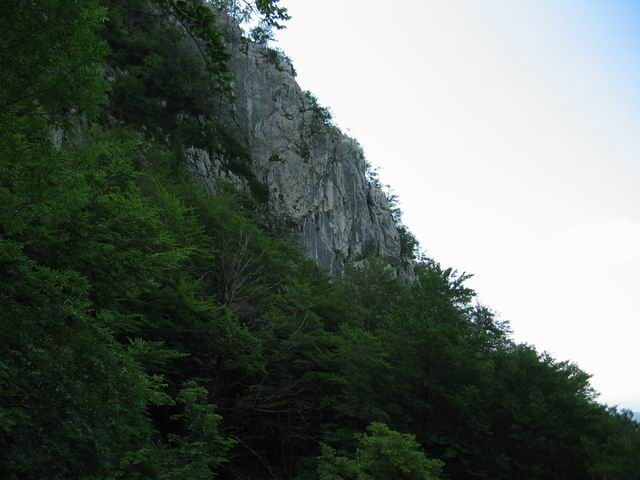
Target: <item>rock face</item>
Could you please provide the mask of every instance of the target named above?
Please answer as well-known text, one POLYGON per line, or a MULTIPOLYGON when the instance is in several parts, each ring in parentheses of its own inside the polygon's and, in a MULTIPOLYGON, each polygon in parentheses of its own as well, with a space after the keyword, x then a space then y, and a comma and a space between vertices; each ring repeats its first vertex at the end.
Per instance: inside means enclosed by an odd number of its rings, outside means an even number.
MULTIPOLYGON (((311 95, 302 91, 296 81, 293 68, 287 59, 276 51, 248 41, 241 36, 238 27, 231 20, 224 20, 231 57, 229 65, 235 77, 235 94, 230 117, 236 131, 240 131, 249 159, 248 165, 254 178, 268 189, 269 210, 294 226, 294 237, 307 255, 334 272, 342 271, 347 264, 361 261, 369 255, 376 255, 386 260, 402 278, 410 280, 412 276, 412 263, 400 255, 400 238, 385 194, 367 180, 367 166, 361 146, 329 123, 326 110, 322 109, 311 95)), ((226 159, 192 148, 188 153, 192 172, 212 190, 216 190, 215 177, 222 176, 245 188, 240 178, 230 178, 224 166, 226 159)))

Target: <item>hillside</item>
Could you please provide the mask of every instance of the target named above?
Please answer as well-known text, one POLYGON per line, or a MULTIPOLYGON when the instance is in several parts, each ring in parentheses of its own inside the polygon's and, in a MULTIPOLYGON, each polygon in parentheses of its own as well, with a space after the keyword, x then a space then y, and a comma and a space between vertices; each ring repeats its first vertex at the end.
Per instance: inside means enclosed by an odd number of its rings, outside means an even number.
POLYGON ((360 146, 332 125, 329 110, 296 84, 294 67, 285 55, 268 44, 271 29, 284 27, 288 12, 275 0, 249 2, 180 0, 11 0, 0 14, 3 48, 0 52, 0 432, 0 477, 10 479, 473 479, 630 479, 640 471, 640 427, 628 413, 598 403, 585 371, 511 339, 509 327, 478 301, 463 275, 422 254, 392 200, 385 195, 360 146), (239 23, 256 27, 244 35, 239 23))

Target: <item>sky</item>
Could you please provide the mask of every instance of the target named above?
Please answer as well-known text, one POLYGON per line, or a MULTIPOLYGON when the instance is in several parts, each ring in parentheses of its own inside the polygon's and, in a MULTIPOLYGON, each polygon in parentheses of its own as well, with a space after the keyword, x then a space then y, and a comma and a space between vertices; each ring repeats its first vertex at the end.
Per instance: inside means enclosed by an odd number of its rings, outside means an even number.
POLYGON ((511 323, 515 340, 531 344, 561 360, 572 360, 591 375, 602 402, 640 411, 640 315, 637 308, 640 286, 640 1, 606 0, 358 0, 282 0, 292 16, 285 31, 278 32, 277 43, 293 60, 301 87, 312 91, 333 113, 336 125, 361 142, 369 162, 380 168, 380 177, 400 198, 405 220, 429 256, 446 265, 475 275, 467 284, 476 290, 479 300, 511 323))

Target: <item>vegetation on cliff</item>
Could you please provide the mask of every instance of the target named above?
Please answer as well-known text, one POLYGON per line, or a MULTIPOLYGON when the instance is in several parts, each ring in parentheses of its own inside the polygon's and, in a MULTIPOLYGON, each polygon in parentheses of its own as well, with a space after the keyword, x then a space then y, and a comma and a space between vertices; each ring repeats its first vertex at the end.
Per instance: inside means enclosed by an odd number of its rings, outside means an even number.
MULTIPOLYGON (((185 170, 184 148, 211 141, 231 152, 233 144, 216 126, 216 105, 233 92, 222 35, 214 11, 194 0, 10 0, 0 13, 3 44, 0 54, 0 477, 10 479, 133 479, 288 478, 311 479, 632 479, 640 473, 640 427, 629 414, 597 403, 587 375, 571 363, 561 362, 510 339, 508 327, 476 301, 463 276, 423 256, 416 263, 417 281, 405 285, 377 258, 334 278, 303 257, 292 243, 268 230, 263 206, 254 195, 232 190, 213 197, 196 187, 185 170)), ((288 15, 276 0, 213 2, 242 21, 254 14, 255 41, 265 41, 288 15)))

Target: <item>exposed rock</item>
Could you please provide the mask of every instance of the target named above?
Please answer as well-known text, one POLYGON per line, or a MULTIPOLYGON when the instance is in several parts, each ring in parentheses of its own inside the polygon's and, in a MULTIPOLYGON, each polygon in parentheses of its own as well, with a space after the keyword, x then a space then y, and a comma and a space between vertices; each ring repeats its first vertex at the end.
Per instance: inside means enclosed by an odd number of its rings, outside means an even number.
MULTIPOLYGON (((225 26, 231 58, 229 65, 235 77, 235 96, 230 117, 235 131, 239 130, 251 161, 249 167, 256 179, 268 188, 269 210, 296 226, 294 236, 308 256, 317 260, 319 264, 336 272, 342 271, 346 264, 360 261, 372 254, 384 258, 401 277, 409 280, 413 277, 411 261, 400 257, 399 235, 385 194, 367 180, 365 159, 359 143, 342 133, 328 122, 324 111, 309 94, 305 94, 295 80, 293 66, 277 52, 243 38, 237 25, 227 18, 225 26)), ((239 183, 239 177, 229 178, 223 167, 224 159, 211 159, 206 152, 191 149, 189 155, 192 172, 214 192, 216 175, 239 183)))
POLYGON ((207 188, 211 193, 217 194, 222 191, 220 180, 227 182, 234 186, 238 191, 248 191, 249 188, 247 180, 235 174, 225 167, 224 159, 218 156, 211 157, 210 153, 206 150, 194 147, 190 147, 185 150, 185 157, 187 161, 187 169, 196 180, 207 188))

